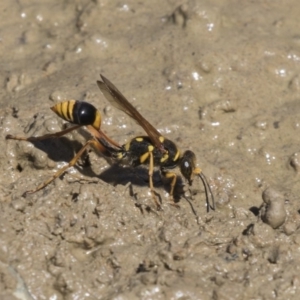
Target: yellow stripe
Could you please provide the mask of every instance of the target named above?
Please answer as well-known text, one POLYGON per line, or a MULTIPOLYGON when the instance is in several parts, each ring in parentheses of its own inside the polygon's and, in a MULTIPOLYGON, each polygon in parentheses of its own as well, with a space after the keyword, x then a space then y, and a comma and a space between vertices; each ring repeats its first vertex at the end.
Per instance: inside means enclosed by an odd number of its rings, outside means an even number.
POLYGON ((162 163, 166 161, 169 157, 168 153, 167 153, 165 154, 164 154, 160 161, 162 163))
POLYGON ((142 137, 138 137, 134 139, 138 142, 142 142, 144 139, 142 137))
POLYGON ((54 105, 52 109, 57 115, 61 116, 61 103, 56 104, 55 107, 54 105))
POLYGON ((173 157, 173 161, 177 161, 179 159, 180 155, 180 151, 178 149, 177 152, 174 158, 173 157))
POLYGON ((75 100, 71 100, 67 102, 69 103, 68 104, 66 112, 67 112, 68 121, 72 121, 72 122, 74 121, 73 112, 74 107, 75 103, 75 100))
POLYGON ((122 158, 123 160, 123 153, 118 153, 117 155, 117 159, 121 160, 122 158))
POLYGON ((162 144, 163 143, 165 139, 162 135, 161 137, 160 135, 159 140, 162 144))
POLYGON ((154 146, 153 145, 149 145, 148 147, 148 151, 151 152, 154 150, 154 146))
POLYGON ((126 146, 124 147, 126 151, 129 151, 130 149, 131 141, 130 141, 124 145, 126 146))
POLYGON ((64 101, 66 102, 62 102, 60 108, 61 117, 64 119, 68 121, 71 121, 68 118, 67 113, 68 109, 68 105, 69 101, 64 101))
POLYGON ((147 152, 146 153, 140 156, 140 163, 143 164, 148 158, 150 154, 151 153, 147 152))
POLYGON ((95 119, 93 123, 94 124, 92 124, 95 129, 99 130, 101 125, 101 115, 99 111, 97 111, 96 114, 95 119))

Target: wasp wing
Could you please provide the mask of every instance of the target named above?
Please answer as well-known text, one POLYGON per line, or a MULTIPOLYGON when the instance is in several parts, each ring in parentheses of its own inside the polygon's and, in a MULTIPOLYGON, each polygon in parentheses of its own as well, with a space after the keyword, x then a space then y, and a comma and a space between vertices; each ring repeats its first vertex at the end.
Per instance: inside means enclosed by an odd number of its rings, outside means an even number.
POLYGON ((150 124, 122 94, 107 78, 100 74, 103 81, 97 81, 98 86, 103 94, 110 103, 117 108, 124 112, 128 115, 140 125, 145 131, 155 146, 162 151, 164 151, 163 145, 159 139, 161 135, 157 130, 157 129, 150 124))

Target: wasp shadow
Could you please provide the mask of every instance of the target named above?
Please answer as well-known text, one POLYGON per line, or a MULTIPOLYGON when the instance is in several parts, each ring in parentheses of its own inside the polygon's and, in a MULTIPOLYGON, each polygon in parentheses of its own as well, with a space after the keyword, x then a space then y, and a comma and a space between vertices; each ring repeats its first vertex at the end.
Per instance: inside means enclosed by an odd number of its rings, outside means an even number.
MULTIPOLYGON (((58 138, 51 138, 39 141, 30 141, 34 146, 36 148, 42 151, 47 154, 48 158, 56 162, 61 162, 59 161, 67 162, 67 163, 72 160, 72 159, 80 149, 81 149, 82 145, 81 143, 70 139, 66 137, 62 137, 58 138)), ((31 160, 34 159, 32 156, 31 160)))
MULTIPOLYGON (((97 152, 98 155, 106 160, 109 167, 104 171, 97 175, 93 170, 88 154, 90 150, 87 150, 73 167, 83 175, 89 177, 95 177, 100 179, 107 183, 115 186, 118 185, 125 185, 130 183, 136 186, 149 186, 149 170, 146 165, 136 166, 138 167, 124 166, 114 162, 109 158, 97 152)), ((52 138, 36 141, 30 141, 34 146, 36 148, 47 154, 48 158, 56 162, 64 162, 69 163, 83 146, 80 142, 68 138, 68 137, 63 136, 58 138, 52 138)), ((153 184, 155 189, 162 188, 169 193, 170 190, 170 179, 164 178, 161 174, 160 170, 155 170, 153 173, 153 184)), ((174 199, 177 203, 183 193, 183 184, 181 176, 177 176, 176 184, 174 192, 174 199)), ((34 160, 34 157, 29 157, 29 160, 34 160)))
MULTIPOLYGON (((130 183, 136 186, 149 186, 149 169, 143 165, 135 167, 125 166, 119 165, 118 163, 110 164, 110 167, 97 176, 104 181, 115 186, 120 184, 123 185, 130 183)), ((155 189, 161 188, 170 193, 170 187, 171 180, 163 177, 161 174, 160 170, 155 170, 153 173, 153 184, 155 189)), ((177 203, 184 192, 183 189, 183 182, 181 176, 177 176, 176 185, 174 191, 174 199, 177 203)))

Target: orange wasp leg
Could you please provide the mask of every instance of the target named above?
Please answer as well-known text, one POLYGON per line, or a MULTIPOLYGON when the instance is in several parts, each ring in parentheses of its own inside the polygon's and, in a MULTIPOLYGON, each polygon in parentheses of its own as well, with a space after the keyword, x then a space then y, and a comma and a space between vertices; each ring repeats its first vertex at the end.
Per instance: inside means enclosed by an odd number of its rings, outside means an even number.
POLYGON ((42 136, 34 137, 24 137, 9 135, 6 136, 6 139, 11 139, 16 140, 27 141, 32 142, 46 139, 53 138, 57 138, 62 136, 68 133, 81 127, 83 126, 81 125, 77 125, 72 127, 71 127, 61 131, 51 134, 46 134, 42 136))
POLYGON ((175 203, 173 195, 175 186, 176 184, 177 179, 177 175, 175 173, 171 172, 163 172, 162 176, 163 175, 166 178, 171 179, 170 188, 169 198, 170 200, 170 204, 175 206, 178 207, 180 206, 176 203, 175 203))
POLYGON ((27 194, 31 194, 36 192, 44 188, 45 187, 57 178, 61 176, 67 169, 74 166, 78 160, 89 146, 93 146, 94 147, 101 152, 105 153, 105 149, 97 140, 93 139, 89 139, 86 143, 68 164, 58 170, 52 177, 45 181, 37 187, 34 189, 26 191, 25 193, 21 196, 26 197, 27 194))
POLYGON ((149 173, 148 171, 149 179, 149 184, 152 196, 154 201, 156 205, 158 210, 162 209, 161 208, 161 206, 155 194, 153 182, 154 163, 153 153, 152 152, 148 152, 149 154, 149 173))
MULTIPOLYGON (((89 146, 93 146, 95 148, 100 152, 106 156, 110 156, 110 153, 108 149, 100 143, 97 139, 91 138, 86 143, 68 164, 57 171, 52 177, 41 184, 37 188, 24 192, 22 196, 26 197, 27 194, 31 194, 37 192, 45 187, 57 178, 61 176, 67 169, 75 165, 78 160, 89 146)), ((38 137, 22 137, 10 135, 6 135, 6 139, 10 139, 17 140, 33 142, 51 138, 57 138, 62 136, 83 126, 81 125, 78 125, 71 127, 56 133, 43 135, 38 137)), ((91 133, 96 135, 96 138, 103 137, 102 133, 94 129, 91 133)))

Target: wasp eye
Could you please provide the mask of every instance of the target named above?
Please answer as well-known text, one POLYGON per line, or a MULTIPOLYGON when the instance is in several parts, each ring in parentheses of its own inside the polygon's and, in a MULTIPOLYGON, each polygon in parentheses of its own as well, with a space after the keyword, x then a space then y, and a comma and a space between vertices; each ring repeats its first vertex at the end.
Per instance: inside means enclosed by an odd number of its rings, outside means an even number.
POLYGON ((188 181, 190 185, 192 184, 193 174, 194 176, 193 172, 195 169, 195 165, 196 159, 195 155, 192 151, 188 150, 186 151, 185 151, 181 159, 180 164, 180 170, 182 174, 188 181))

